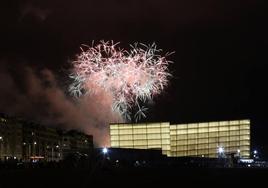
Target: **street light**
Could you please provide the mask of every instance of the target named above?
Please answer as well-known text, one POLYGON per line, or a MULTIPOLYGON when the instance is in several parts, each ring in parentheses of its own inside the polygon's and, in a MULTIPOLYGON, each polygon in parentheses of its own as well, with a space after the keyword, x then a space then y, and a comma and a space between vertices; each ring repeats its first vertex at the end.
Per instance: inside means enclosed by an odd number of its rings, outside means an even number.
POLYGON ((258 153, 257 149, 256 151, 255 149, 253 152, 253 157, 254 159, 258 159, 259 158, 258 153))
POLYGON ((218 157, 224 157, 224 151, 225 153, 224 148, 225 147, 219 146, 217 151, 218 153, 218 157))
POLYGON ((2 157, 2 142, 3 138, 4 137, 0 136, 0 161, 2 157))
POLYGON ((36 146, 37 142, 35 140, 34 142, 34 156, 38 155, 37 154, 36 150, 36 146))
POLYGON ((105 146, 102 150, 103 154, 107 154, 108 152, 108 150, 105 146))
POLYGON ((218 151, 220 154, 224 153, 224 148, 220 146, 218 149, 218 151))

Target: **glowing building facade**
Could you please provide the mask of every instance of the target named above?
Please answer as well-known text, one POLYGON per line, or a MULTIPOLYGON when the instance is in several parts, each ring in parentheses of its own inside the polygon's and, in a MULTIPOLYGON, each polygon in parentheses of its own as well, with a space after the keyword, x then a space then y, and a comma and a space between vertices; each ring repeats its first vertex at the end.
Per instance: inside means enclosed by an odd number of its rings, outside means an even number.
POLYGON ((210 157, 211 158, 231 154, 237 155, 244 158, 250 157, 250 120, 237 120, 233 121, 225 121, 213 122, 199 123, 181 124, 171 125, 167 122, 161 123, 126 124, 110 124, 110 139, 111 147, 118 148, 152 149, 161 149, 163 154, 171 157, 186 156, 210 157))

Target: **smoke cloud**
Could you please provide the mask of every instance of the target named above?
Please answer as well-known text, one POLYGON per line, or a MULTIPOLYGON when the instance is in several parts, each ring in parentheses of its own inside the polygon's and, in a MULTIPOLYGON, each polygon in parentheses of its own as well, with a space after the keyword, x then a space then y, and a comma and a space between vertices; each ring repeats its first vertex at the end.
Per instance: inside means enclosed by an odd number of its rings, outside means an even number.
POLYGON ((1 62, 0 67, 0 112, 2 112, 13 116, 17 116, 36 121, 48 126, 55 126, 59 128, 68 130, 73 129, 81 131, 85 133, 93 135, 95 144, 99 146, 105 146, 109 145, 109 131, 108 126, 110 122, 122 122, 122 119, 110 109, 108 109, 104 99, 105 93, 92 96, 87 95, 78 99, 74 99, 66 94, 65 89, 61 86, 59 81, 54 73, 48 69, 37 70, 32 67, 26 66, 21 66, 15 65, 16 69, 8 67, 8 64, 1 62))

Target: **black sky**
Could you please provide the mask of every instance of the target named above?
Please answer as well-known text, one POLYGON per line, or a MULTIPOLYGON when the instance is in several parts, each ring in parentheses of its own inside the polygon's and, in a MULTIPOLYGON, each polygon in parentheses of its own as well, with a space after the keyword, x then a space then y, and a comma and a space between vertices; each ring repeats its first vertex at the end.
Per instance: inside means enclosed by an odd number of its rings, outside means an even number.
POLYGON ((129 43, 137 42, 150 43, 155 42, 165 51, 175 51, 176 53, 169 58, 174 62, 170 68, 173 75, 170 85, 164 93, 155 99, 155 103, 151 108, 147 121, 170 121, 174 123, 187 122, 248 118, 252 119, 252 130, 253 146, 263 150, 268 149, 268 141, 265 136, 268 130, 266 117, 267 93, 267 45, 268 41, 267 32, 267 12, 264 5, 264 1, 248 0, 202 0, 113 0, 59 0, 55 1, 49 0, 43 1, 33 0, 31 1, 10 1, 6 4, 1 5, 0 59, 10 62, 11 66, 18 67, 18 63, 25 62, 32 67, 52 69, 59 77, 64 77, 64 71, 69 65, 68 61, 74 58, 81 44, 89 44, 93 40, 112 40, 121 42, 121 46, 127 48, 129 43))

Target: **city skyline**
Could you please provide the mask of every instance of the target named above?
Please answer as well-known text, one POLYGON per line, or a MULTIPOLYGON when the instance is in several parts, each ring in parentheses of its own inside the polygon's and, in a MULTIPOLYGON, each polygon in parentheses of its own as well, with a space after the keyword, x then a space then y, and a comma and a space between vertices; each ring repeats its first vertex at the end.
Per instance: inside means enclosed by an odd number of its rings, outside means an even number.
POLYGON ((75 128, 88 133, 94 132, 97 138, 106 139, 102 137, 103 129, 108 133, 107 128, 102 128, 102 124, 108 124, 107 119, 111 120, 110 114, 97 106, 83 105, 78 108, 72 103, 74 99, 68 95, 67 89, 70 83, 68 76, 70 66, 69 62, 74 60, 82 44, 90 45, 92 41, 107 40, 119 41, 121 46, 128 49, 128 45, 137 42, 149 44, 156 43, 159 48, 166 52, 176 52, 169 58, 174 62, 168 67, 173 76, 164 92, 155 98, 153 103, 149 103, 149 108, 145 122, 157 122, 168 121, 176 123, 224 120, 246 118, 251 120, 253 141, 252 146, 267 155, 268 143, 266 137, 267 132, 266 103, 267 105, 266 77, 267 59, 266 55, 267 43, 267 29, 265 25, 267 17, 264 7, 260 1, 232 2, 221 1, 213 2, 207 0, 202 2, 174 1, 132 1, 126 2, 113 0, 109 2, 97 1, 88 2, 50 1, 14 1, 10 4, 6 4, 0 14, 2 23, 5 27, 0 31, 0 77, 2 81, 0 99, 0 112, 12 115, 29 117, 47 124, 54 123, 65 128, 75 128), (82 109, 93 115, 89 118, 78 109, 82 109), (105 111, 100 114, 95 111, 105 111))

